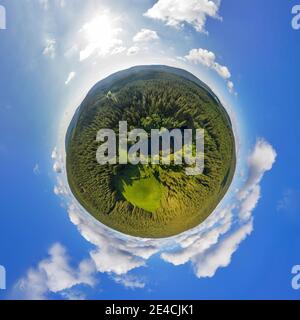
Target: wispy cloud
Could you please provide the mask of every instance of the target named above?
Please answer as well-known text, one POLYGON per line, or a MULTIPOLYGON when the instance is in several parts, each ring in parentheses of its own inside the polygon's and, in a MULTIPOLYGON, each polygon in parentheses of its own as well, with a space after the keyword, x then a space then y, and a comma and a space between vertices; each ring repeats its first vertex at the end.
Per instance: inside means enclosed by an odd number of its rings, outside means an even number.
POLYGON ((66 0, 50 0, 52 1, 46 0, 38 0, 40 4, 45 11, 49 10, 51 4, 53 4, 53 3, 59 7, 64 8, 66 4, 66 0))
POLYGON ((77 73, 73 71, 71 72, 70 72, 65 82, 66 86, 67 85, 75 78, 76 74, 77 73))
POLYGON ((116 283, 121 284, 125 287, 131 289, 140 289, 144 288, 146 284, 141 278, 131 275, 123 275, 119 276, 113 276, 113 279, 116 283))
POLYGON ((49 8, 49 0, 39 0, 40 5, 41 5, 44 10, 48 10, 49 8))
POLYGON ((299 210, 300 204, 299 206, 300 191, 296 189, 289 188, 285 190, 284 191, 281 198, 278 202, 277 207, 277 211, 282 212, 296 213, 300 211, 299 210))
POLYGON ((118 46, 120 47, 115 47, 111 52, 112 55, 119 54, 124 53, 122 52, 126 51, 127 48, 123 46, 118 46))
POLYGON ((33 167, 33 172, 35 175, 39 175, 41 173, 39 164, 35 164, 34 169, 33 167))
POLYGON ((54 39, 46 39, 46 44, 43 50, 43 55, 44 55, 52 59, 54 59, 56 54, 56 40, 54 39))
POLYGON ((136 46, 134 46, 130 47, 127 51, 127 55, 131 56, 132 55, 136 55, 138 52, 139 54, 140 48, 136 46))
POLYGON ((234 91, 234 83, 233 82, 229 80, 228 82, 227 80, 227 87, 230 93, 233 93, 234 91))

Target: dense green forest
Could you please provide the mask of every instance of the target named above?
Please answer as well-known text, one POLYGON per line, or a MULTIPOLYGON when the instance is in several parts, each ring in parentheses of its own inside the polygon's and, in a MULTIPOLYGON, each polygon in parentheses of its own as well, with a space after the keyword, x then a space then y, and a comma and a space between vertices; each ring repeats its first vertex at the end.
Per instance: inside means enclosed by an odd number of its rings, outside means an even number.
POLYGON ((66 138, 67 174, 70 187, 74 195, 86 210, 102 223, 121 232, 135 236, 155 238, 171 236, 196 226, 205 220, 212 212, 225 194, 232 180, 236 161, 234 137, 230 120, 224 108, 214 94, 202 82, 183 70, 166 67, 137 67, 121 72, 98 83, 89 93, 77 111, 70 125, 66 138), (144 128, 148 133, 150 129, 173 128, 192 129, 203 128, 205 132, 204 151, 204 173, 194 176, 188 176, 185 172, 185 165, 141 165, 135 166, 129 165, 99 165, 96 159, 96 152, 100 143, 96 141, 97 132, 102 128, 113 128, 118 136, 119 121, 127 121, 129 130, 136 128, 144 128))

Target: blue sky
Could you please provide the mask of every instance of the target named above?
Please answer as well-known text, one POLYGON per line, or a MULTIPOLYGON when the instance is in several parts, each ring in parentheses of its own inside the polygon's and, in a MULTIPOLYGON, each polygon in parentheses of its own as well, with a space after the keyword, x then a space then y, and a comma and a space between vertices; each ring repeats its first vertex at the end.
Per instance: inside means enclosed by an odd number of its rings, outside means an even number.
POLYGON ((1 162, 0 263, 7 269, 7 290, 0 290, 0 298, 34 298, 55 299, 78 298, 107 299, 211 299, 300 299, 300 292, 291 288, 292 267, 300 263, 298 244, 300 240, 299 197, 299 133, 298 128, 300 32, 291 28, 291 9, 298 1, 215 1, 214 10, 206 7, 206 1, 196 10, 194 0, 189 0, 180 12, 177 0, 172 3, 180 14, 170 17, 166 10, 168 1, 128 1, 64 0, 0 1, 6 9, 8 29, 0 31, 0 155, 1 162), (235 123, 240 145, 240 165, 234 187, 215 216, 200 228, 169 242, 152 242, 123 237, 100 226, 85 215, 68 192, 64 177, 62 142, 63 133, 74 110, 92 85, 110 73, 128 66, 146 63, 160 63, 182 67, 194 73, 211 86, 229 109, 235 123), (106 45, 101 47, 97 43, 97 30, 102 27, 110 29, 101 39, 106 45), (228 91, 228 82, 235 86, 228 91))

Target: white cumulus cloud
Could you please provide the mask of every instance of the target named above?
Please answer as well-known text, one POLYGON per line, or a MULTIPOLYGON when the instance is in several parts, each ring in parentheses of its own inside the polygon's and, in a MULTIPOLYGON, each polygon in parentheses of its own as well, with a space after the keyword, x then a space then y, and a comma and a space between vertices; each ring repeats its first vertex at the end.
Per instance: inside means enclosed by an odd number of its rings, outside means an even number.
POLYGON ((265 172, 271 170, 277 156, 277 154, 275 150, 268 142, 263 139, 258 139, 255 146, 253 153, 249 156, 248 161, 248 167, 249 169, 248 178, 244 186, 239 193, 239 197, 241 200, 245 199, 248 195, 260 182, 265 172))
POLYGON ((168 25, 174 27, 179 27, 186 23, 190 24, 194 27, 196 31, 201 32, 205 31, 205 24, 208 17, 215 18, 219 18, 218 12, 220 5, 221 0, 158 0, 144 15, 147 17, 159 20, 164 22, 168 25))
POLYGON ((205 49, 200 48, 198 49, 192 49, 189 53, 189 54, 185 56, 186 59, 191 62, 197 64, 199 63, 207 67, 216 71, 221 77, 225 79, 229 79, 231 76, 231 74, 229 70, 226 66, 223 66, 216 62, 216 57, 214 53, 205 49))
POLYGON ((29 269, 25 277, 21 278, 14 286, 14 291, 16 296, 23 299, 34 299, 39 300, 46 299, 49 293, 60 293, 64 295, 65 290, 68 290, 77 285, 82 284, 90 286, 94 286, 96 282, 94 277, 95 267, 91 260, 85 260, 81 261, 77 268, 70 267, 69 258, 65 248, 60 243, 56 243, 48 250, 49 257, 39 262, 37 267, 29 269))
POLYGON ((231 76, 231 72, 227 66, 222 65, 216 61, 216 57, 215 53, 212 52, 202 48, 197 48, 199 49, 193 49, 189 51, 188 55, 185 56, 184 59, 195 64, 200 64, 212 70, 213 70, 222 78, 227 81, 227 87, 230 93, 234 93, 234 83, 230 80, 231 76))
POLYGON ((141 31, 136 34, 133 38, 133 41, 136 42, 147 42, 160 39, 157 33, 158 32, 149 29, 141 29, 141 31))

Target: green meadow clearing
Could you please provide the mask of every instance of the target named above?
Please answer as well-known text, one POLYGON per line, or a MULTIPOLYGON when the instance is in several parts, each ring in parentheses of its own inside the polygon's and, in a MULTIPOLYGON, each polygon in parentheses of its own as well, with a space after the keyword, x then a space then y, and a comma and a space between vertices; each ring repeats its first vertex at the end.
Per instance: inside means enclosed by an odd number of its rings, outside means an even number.
POLYGON ((149 212, 155 212, 160 206, 163 192, 163 188, 161 184, 155 177, 150 170, 143 169, 143 166, 131 166, 131 168, 118 177, 118 179, 116 183, 117 189, 124 197, 127 201, 131 203, 135 206, 143 209, 149 212))

